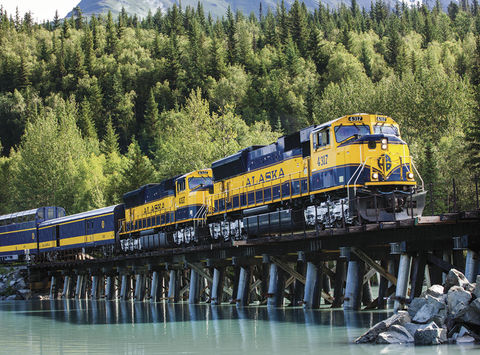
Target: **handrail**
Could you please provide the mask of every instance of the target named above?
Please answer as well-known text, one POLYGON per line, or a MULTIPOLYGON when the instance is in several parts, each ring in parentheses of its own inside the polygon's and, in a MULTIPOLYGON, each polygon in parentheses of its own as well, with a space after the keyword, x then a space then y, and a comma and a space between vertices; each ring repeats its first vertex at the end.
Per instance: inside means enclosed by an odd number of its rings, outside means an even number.
POLYGON ((415 165, 412 157, 410 157, 410 161, 414 169, 421 181, 422 185, 422 192, 424 189, 424 182, 415 165))

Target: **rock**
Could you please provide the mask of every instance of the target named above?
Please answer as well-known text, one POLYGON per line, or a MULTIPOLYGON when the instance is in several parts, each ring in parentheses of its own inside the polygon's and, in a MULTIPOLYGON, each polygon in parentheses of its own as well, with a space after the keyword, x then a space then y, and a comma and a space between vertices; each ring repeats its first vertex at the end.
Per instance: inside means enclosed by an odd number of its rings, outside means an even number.
POLYGON ((451 287, 456 286, 462 287, 464 289, 470 292, 474 290, 472 286, 466 278, 463 273, 455 269, 451 269, 447 275, 445 282, 444 289, 444 293, 447 293, 451 287))
POLYGON ((438 312, 438 310, 434 305, 427 303, 416 313, 416 315, 412 318, 413 322, 423 324, 427 323, 432 321, 434 317, 438 312))
POLYGON ((459 331, 458 334, 459 337, 461 337, 467 334, 468 334, 468 330, 464 327, 462 326, 459 331))
POLYGON ((408 311, 409 315, 413 318, 416 314, 427 302, 426 298, 422 297, 416 297, 418 298, 414 298, 408 306, 408 311))
POLYGON ((376 344, 396 344, 413 343, 415 338, 411 335, 405 327, 398 325, 392 325, 388 330, 379 334, 376 340, 376 344))
POLYGON ((18 294, 23 298, 21 299, 30 299, 31 295, 31 291, 28 289, 19 289, 18 291, 17 289, 18 294))
POLYGON ((10 281, 9 286, 12 287, 15 285, 16 281, 15 280, 11 280, 13 281, 10 281))
POLYGON ((441 344, 447 342, 447 334, 446 329, 438 327, 433 321, 427 326, 417 330, 414 335, 414 341, 415 345, 436 345, 441 344))
POLYGON ((368 343, 375 342, 377 337, 380 333, 384 332, 392 326, 395 325, 403 325, 412 321, 407 311, 399 311, 399 312, 384 320, 380 322, 375 325, 362 335, 355 340, 356 343, 368 343))
POLYGON ((448 312, 454 316, 460 313, 464 308, 468 306, 471 299, 471 293, 459 286, 452 286, 448 292, 447 296, 448 312))
POLYGON ((460 336, 456 338, 456 343, 459 344, 463 344, 474 343, 475 341, 476 340, 472 337, 468 335, 463 335, 465 336, 460 336))
POLYGON ((440 326, 445 320, 446 316, 445 305, 443 296, 439 298, 434 297, 428 294, 425 299, 425 304, 418 310, 413 318, 413 322, 425 324, 430 322, 434 319, 440 326))
POLYGON ((480 299, 475 299, 475 300, 470 303, 470 304, 457 314, 455 320, 470 324, 477 325, 475 326, 480 326, 480 299))
POLYGON ((19 289, 24 289, 26 288, 26 284, 23 278, 21 278, 16 281, 16 287, 19 289))
POLYGON ((474 294, 476 298, 480 298, 480 275, 477 275, 476 280, 476 282, 475 287, 472 293, 474 294))
POLYGON ((17 299, 17 295, 15 294, 16 295, 11 295, 7 297, 6 298, 7 302, 9 300, 15 300, 17 299))
POLYGON ((426 326, 422 324, 409 323, 405 323, 407 324, 404 324, 404 327, 412 336, 413 337, 417 329, 422 328, 426 326))
POLYGON ((425 292, 425 295, 422 295, 425 297, 426 295, 430 295, 433 297, 437 298, 441 298, 444 293, 444 287, 441 285, 432 285, 432 286, 428 288, 425 292))

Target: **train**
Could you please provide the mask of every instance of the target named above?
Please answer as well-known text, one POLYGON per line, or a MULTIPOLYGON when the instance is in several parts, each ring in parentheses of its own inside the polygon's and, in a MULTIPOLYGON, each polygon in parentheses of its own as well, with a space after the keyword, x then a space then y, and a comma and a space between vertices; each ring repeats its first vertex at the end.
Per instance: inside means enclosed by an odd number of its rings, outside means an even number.
POLYGON ((383 115, 360 113, 345 116, 286 135, 269 145, 248 147, 212 163, 210 167, 175 176, 160 182, 145 185, 123 195, 122 204, 68 216, 58 207, 52 207, 56 212, 49 218, 34 218, 24 228, 10 215, 0 216, 0 258, 4 259, 22 256, 52 259, 81 253, 87 257, 185 246, 194 243, 228 242, 265 235, 381 222, 398 221, 421 216, 425 205, 426 192, 407 145, 401 138, 399 125, 390 117, 383 115), (23 229, 28 229, 32 239, 27 241, 23 229))

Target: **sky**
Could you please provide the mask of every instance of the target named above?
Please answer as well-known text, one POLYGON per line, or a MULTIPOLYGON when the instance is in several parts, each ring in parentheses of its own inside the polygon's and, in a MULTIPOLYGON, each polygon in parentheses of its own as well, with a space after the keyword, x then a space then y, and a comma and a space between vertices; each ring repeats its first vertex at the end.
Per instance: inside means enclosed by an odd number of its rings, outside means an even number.
POLYGON ((61 19, 81 1, 79 0, 8 0, 0 0, 0 4, 8 13, 15 17, 16 7, 18 7, 21 18, 28 11, 32 12, 34 20, 40 22, 44 20, 52 20, 57 9, 61 19))

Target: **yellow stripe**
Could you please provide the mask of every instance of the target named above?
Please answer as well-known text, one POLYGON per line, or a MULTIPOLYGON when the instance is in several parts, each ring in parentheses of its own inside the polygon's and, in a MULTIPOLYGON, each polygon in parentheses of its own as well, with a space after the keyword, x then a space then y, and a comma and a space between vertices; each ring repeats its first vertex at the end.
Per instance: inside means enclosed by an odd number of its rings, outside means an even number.
POLYGON ((19 230, 4 232, 0 233, 0 235, 11 233, 23 232, 26 231, 34 230, 37 228, 31 228, 27 229, 19 230))
MULTIPOLYGON (((98 233, 90 235, 86 235, 68 238, 60 239, 60 246, 65 246, 77 244, 88 243, 100 241, 111 240, 115 238, 115 234, 112 230, 111 232, 98 233)), ((56 240, 50 241, 40 243, 40 249, 44 249, 49 248, 56 247, 56 240)))
POLYGON ((380 185, 415 185, 416 183, 415 181, 411 182, 403 181, 385 181, 381 182, 366 182, 365 185, 368 186, 373 185, 371 186, 380 185))
POLYGON ((37 247, 37 243, 28 243, 26 244, 20 244, 5 246, 0 247, 0 252, 20 251, 21 251, 29 249, 36 249, 37 247))
POLYGON ((62 223, 56 224, 52 224, 44 227, 38 228, 42 230, 44 229, 54 227, 52 226, 62 225, 88 220, 92 219, 106 216, 113 215, 113 211, 112 213, 102 214, 103 215, 94 216, 87 218, 78 219, 62 223))

